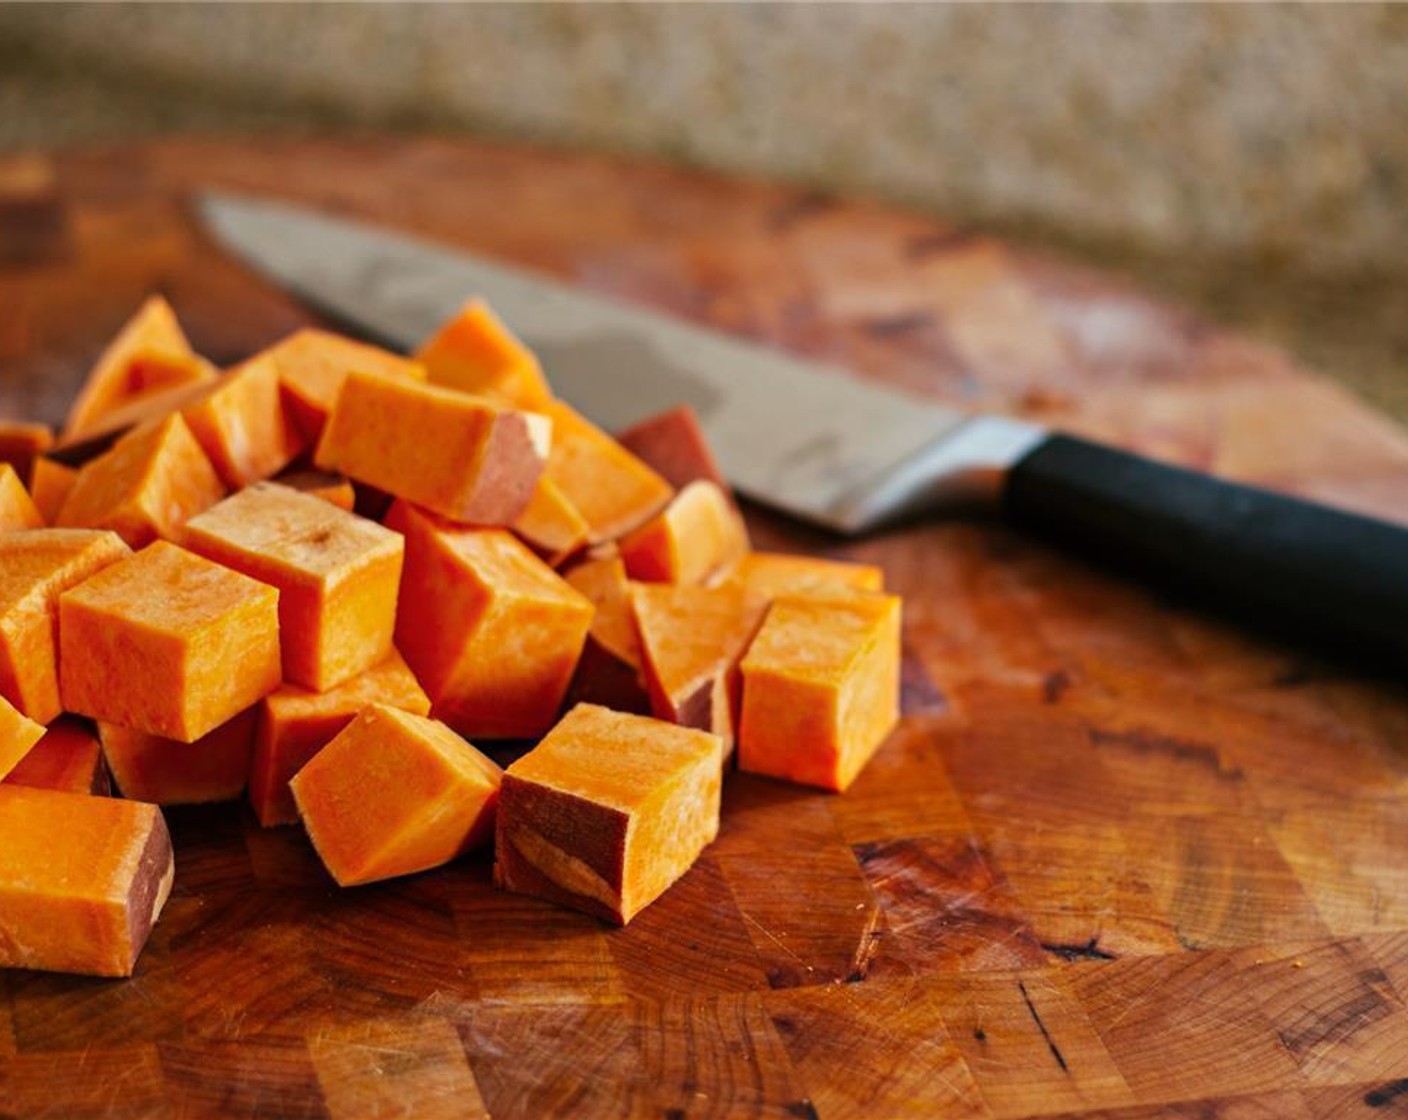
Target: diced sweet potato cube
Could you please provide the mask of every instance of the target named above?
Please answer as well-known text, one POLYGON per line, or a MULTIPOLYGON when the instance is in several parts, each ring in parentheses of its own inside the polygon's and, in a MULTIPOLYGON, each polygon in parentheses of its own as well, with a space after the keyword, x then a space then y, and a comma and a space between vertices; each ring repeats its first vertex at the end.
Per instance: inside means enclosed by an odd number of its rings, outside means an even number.
POLYGON ((541 415, 500 407, 486 398, 408 380, 353 373, 347 377, 317 449, 316 462, 323 469, 334 469, 458 521, 487 525, 507 525, 522 513, 543 470, 551 438, 551 423, 541 415))
POLYGON ((617 434, 618 441, 676 488, 681 489, 695 481, 709 481, 726 491, 728 487, 692 407, 683 405, 648 418, 617 434))
POLYGON ((506 531, 465 529, 449 525, 403 502, 395 504, 386 523, 406 536, 406 553, 395 641, 432 701, 432 714, 471 738, 527 738, 543 733, 555 718, 583 646, 593 613, 592 604, 506 531))
POLYGON ((42 738, 45 732, 44 726, 26 717, 5 699, 0 696, 0 780, 8 775, 42 738))
POLYGON ((103 722, 98 724, 103 753, 117 787, 125 798, 162 805, 211 803, 238 799, 246 787, 253 749, 256 709, 249 709, 190 744, 103 722))
POLYGON ((183 417, 223 483, 232 490, 269 477, 288 465, 308 443, 284 409, 278 366, 268 358, 255 358, 230 371, 183 409, 183 417))
POLYGON ((621 554, 629 576, 634 580, 680 584, 710 584, 729 572, 749 550, 748 534, 741 517, 724 491, 710 481, 692 482, 677 493, 665 510, 620 541, 621 554))
POLYGON ((0 533, 18 530, 40 528, 45 524, 45 520, 13 467, 7 463, 0 463, 0 533))
POLYGON ((277 365, 291 415, 309 441, 316 443, 341 390, 344 379, 351 371, 425 381, 426 371, 420 364, 380 348, 317 329, 302 329, 260 354, 277 365))
POLYGON ((120 438, 136 428, 171 416, 204 397, 219 375, 212 366, 208 380, 192 383, 181 383, 152 390, 127 399, 115 406, 77 436, 62 439, 55 450, 63 455, 66 462, 81 463, 90 460, 109 448, 120 438))
MULTIPOLYGON (((160 349, 142 349, 134 354, 129 366, 129 378, 133 393, 127 400, 134 401, 181 386, 192 386, 213 382, 218 376, 218 370, 208 361, 194 353, 183 355, 160 349)), ((101 422, 106 422, 111 413, 106 413, 101 422)))
POLYGON ((7 784, 78 794, 106 795, 110 792, 109 777, 97 738, 81 720, 62 718, 52 724, 38 742, 3 780, 7 784))
POLYGON ((682 876, 719 831, 722 743, 716 735, 585 704, 573 708, 539 745, 505 771, 496 831, 495 883, 504 889, 535 895, 623 925, 682 876))
POLYGON ((848 787, 898 721, 900 654, 900 599, 894 595, 788 596, 776 599, 742 663, 743 691, 738 756, 740 769, 837 791, 848 787))
POLYGON ((556 567, 585 546, 589 535, 589 528, 585 520, 558 486, 545 475, 539 478, 527 506, 512 524, 513 531, 551 566, 556 567))
POLYGON ((650 705, 642 674, 642 655, 625 567, 612 545, 611 550, 601 555, 587 557, 564 572, 565 580, 594 604, 595 610, 588 637, 567 695, 568 706, 581 702, 594 703, 620 711, 649 713, 650 705))
POLYGON ((681 725, 715 732, 723 739, 726 755, 733 749, 738 699, 738 664, 762 620, 765 605, 744 588, 732 585, 712 588, 636 583, 631 592, 643 656, 643 670, 654 716, 681 725))
POLYGON ((311 841, 331 875, 343 887, 410 874, 444 864, 490 839, 501 780, 499 767, 442 723, 383 705, 368 706, 297 774, 290 787, 311 841))
POLYGON ((111 529, 136 549, 158 538, 173 539, 187 520, 220 500, 226 493, 208 460, 183 419, 177 414, 123 436, 110 450, 82 466, 56 521, 60 526, 111 529))
POLYGON ((753 552, 742 558, 729 576, 729 580, 740 583, 769 601, 782 595, 820 593, 874 592, 883 590, 883 572, 878 566, 779 553, 753 552))
POLYGON ((416 352, 414 357, 426 367, 431 381, 467 392, 494 396, 518 407, 531 410, 539 408, 552 397, 537 358, 503 323, 481 299, 471 299, 416 352))
POLYGON ((114 977, 130 975, 169 894, 175 870, 170 839, 161 811, 151 804, 8 785, 0 786, 0 886, 0 966, 114 977))
POLYGON ((284 471, 272 480, 279 484, 320 498, 346 511, 353 512, 355 501, 354 485, 345 476, 331 472, 312 469, 284 471))
POLYGON ((185 545, 192 551, 279 589, 279 613, 284 679, 320 691, 331 688, 384 660, 390 654, 404 550, 403 539, 396 533, 320 499, 274 483, 258 483, 226 499, 186 524, 185 545))
POLYGON ((589 544, 615 539, 646 522, 663 508, 671 497, 672 489, 663 478, 605 433, 564 403, 554 400, 544 405, 541 410, 553 423, 553 439, 546 472, 589 525, 589 544))
POLYGON ((59 596, 60 691, 65 710, 191 744, 277 688, 281 679, 278 626, 278 592, 274 588, 166 542, 159 542, 109 567, 59 596))
POLYGON ((48 529, 0 535, 0 694, 38 723, 51 723, 62 709, 58 675, 58 602, 61 594, 105 567, 130 555, 130 550, 115 533, 94 530, 48 529))
POLYGON ((382 704, 422 716, 428 715, 431 703, 399 653, 394 650, 384 662, 326 692, 312 692, 287 684, 265 698, 260 707, 249 786, 249 801, 260 823, 267 827, 298 822, 297 810, 288 783, 305 764, 365 708, 373 704, 382 704))
POLYGON ((52 445, 54 438, 53 431, 48 425, 14 420, 0 420, 0 461, 9 463, 23 481, 32 482, 32 465, 35 459, 52 445))
POLYGON ((74 401, 63 428, 63 435, 70 439, 89 429, 109 411, 149 386, 138 371, 162 358, 170 365, 195 357, 170 307, 164 299, 155 296, 148 299, 101 355, 74 401))
POLYGON ((34 459, 31 470, 31 497, 46 525, 54 523, 77 478, 78 470, 42 455, 34 459))

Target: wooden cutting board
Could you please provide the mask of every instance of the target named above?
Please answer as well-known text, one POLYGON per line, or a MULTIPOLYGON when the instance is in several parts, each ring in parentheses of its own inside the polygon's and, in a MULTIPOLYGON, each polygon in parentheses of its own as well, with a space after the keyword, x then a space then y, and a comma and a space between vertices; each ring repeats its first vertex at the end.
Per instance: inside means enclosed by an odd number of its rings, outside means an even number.
MULTIPOLYGON (((992 525, 937 523, 848 546, 759 514, 751 519, 759 543, 878 562, 906 601, 905 721, 850 792, 840 798, 741 775, 728 780, 722 836, 684 880, 625 930, 490 888, 486 858, 384 886, 338 892, 295 829, 261 831, 241 807, 174 811, 176 890, 134 979, 119 983, 15 972, 0 978, 0 1115, 416 1117, 900 1117, 1057 1115, 1380 1116, 1408 1111, 1408 696, 1400 687, 1247 635, 992 525)), ((1280 355, 1107 280, 934 221, 773 187, 598 159, 454 141, 172 142, 0 162, 0 412, 57 418, 96 351, 149 290, 168 294, 201 351, 228 364, 309 320, 303 308, 221 256, 191 222, 186 195, 202 183, 249 189, 385 221, 958 402, 1023 412, 1167 458, 1391 516, 1408 517, 1408 435, 1280 355)))

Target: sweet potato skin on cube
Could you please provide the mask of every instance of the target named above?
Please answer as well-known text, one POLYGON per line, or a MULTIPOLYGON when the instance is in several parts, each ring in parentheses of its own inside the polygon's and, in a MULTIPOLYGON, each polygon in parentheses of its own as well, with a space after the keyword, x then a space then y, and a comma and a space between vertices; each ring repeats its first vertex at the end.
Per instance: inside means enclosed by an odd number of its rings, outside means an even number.
POLYGON ((728 487, 692 407, 683 405, 645 419, 616 435, 620 443, 663 477, 676 489, 681 489, 696 481, 710 481, 727 492, 728 487))
POLYGON ((259 821, 264 827, 298 823, 298 813, 288 784, 298 771, 366 707, 379 703, 421 716, 430 714, 430 701, 399 653, 394 650, 384 662, 328 691, 318 694, 287 683, 264 699, 260 707, 249 786, 249 801, 259 821))
POLYGON ((104 758, 122 797, 160 805, 198 804, 236 800, 242 795, 247 784, 253 747, 256 710, 251 708, 190 744, 102 722, 98 726, 104 758))
POLYGON ((665 507, 673 491, 662 477, 600 429, 563 402, 555 400, 543 405, 541 411, 553 421, 553 440, 545 474, 559 487, 589 526, 588 544, 595 544, 616 539, 638 527, 665 507))
POLYGON ((308 328, 298 331, 255 357, 270 359, 278 369, 290 415, 308 440, 316 444, 348 373, 353 371, 390 377, 400 377, 423 381, 427 373, 420 364, 380 348, 317 329, 308 328))
POLYGON ((330 873, 342 887, 410 874, 443 864, 490 839, 501 779, 500 767, 441 723, 382 705, 373 705, 365 709, 297 774, 290 787, 311 840, 330 873))
POLYGON ((46 522, 14 468, 9 463, 0 463, 0 533, 18 530, 42 528, 46 522))
POLYGON ((110 791, 109 777, 98 740, 82 720, 64 717, 51 724, 41 739, 3 780, 9 784, 76 794, 106 796, 110 791))
POLYGON ((59 599, 60 685, 64 709, 185 743, 194 742, 279 687, 278 590, 166 542, 158 542, 66 591, 59 599))
POLYGON ((388 516, 387 525, 406 536, 406 557, 396 629, 396 643, 432 700, 432 714, 471 739, 528 738, 543 733, 555 718, 583 647, 593 614, 593 605, 505 530, 457 528, 399 501, 388 516))
POLYGON ((620 541, 621 556, 632 580, 697 585, 708 585, 722 578, 749 552, 749 538, 742 519, 726 493, 713 482, 703 480, 690 483, 677 493, 665 510, 620 541))
POLYGON ((847 788, 898 721, 901 607, 899 597, 881 594, 840 596, 829 595, 789 596, 776 599, 742 663, 743 689, 738 754, 739 769, 836 791, 847 788))
POLYGON ((0 832, 7 840, 0 848, 0 966, 113 977, 129 976, 169 894, 174 875, 171 842, 160 810, 151 804, 0 784, 0 832))
POLYGON ((82 467, 55 523, 61 526, 112 529, 134 548, 140 548, 158 538, 175 539, 186 520, 219 501, 226 491, 182 417, 173 415, 123 436, 112 448, 82 467))
POLYGON ((132 554, 116 533, 96 530, 47 529, 21 533, 0 535, 0 694, 38 723, 51 723, 62 710, 58 674, 58 600, 62 593, 107 566, 132 554))
POLYGON ((733 750, 739 691, 738 664, 761 623, 766 604, 744 588, 734 585, 710 588, 655 584, 634 584, 632 598, 643 655, 643 672, 655 717, 685 726, 714 732, 724 740, 726 755, 733 750))
POLYGON ((399 534, 313 496, 267 481, 244 489, 187 523, 183 543, 192 551, 278 589, 284 679, 317 691, 327 690, 384 660, 390 654, 405 545, 399 534))
POLYGON ((133 369, 139 357, 155 355, 172 363, 195 357, 169 304, 157 295, 147 300, 102 353, 71 406, 63 428, 64 438, 71 438, 89 429, 108 412, 146 387, 133 376, 133 369))
POLYGON ((347 376, 314 455, 318 467, 339 471, 457 521, 481 525, 508 525, 523 512, 543 471, 551 439, 551 424, 543 416, 497 405, 487 398, 408 380, 353 373, 347 376))
POLYGON ((427 368, 430 381, 467 392, 494 396, 521 408, 532 410, 540 407, 552 397, 536 356, 516 337, 482 300, 472 299, 416 351, 415 358, 427 368))
POLYGON ((502 888, 535 895, 585 911, 622 926, 675 882, 718 834, 723 745, 717 736, 583 703, 574 708, 539 745, 505 771, 496 832, 495 882, 502 888))
POLYGON ((45 732, 44 726, 26 717, 5 699, 0 696, 0 779, 5 778, 28 754, 41 739, 45 732))

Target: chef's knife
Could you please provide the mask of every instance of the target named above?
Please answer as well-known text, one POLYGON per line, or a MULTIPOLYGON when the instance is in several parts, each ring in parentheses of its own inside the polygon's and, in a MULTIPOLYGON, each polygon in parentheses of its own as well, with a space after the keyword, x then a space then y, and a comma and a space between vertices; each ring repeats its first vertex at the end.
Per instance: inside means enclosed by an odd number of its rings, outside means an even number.
POLYGON ((962 413, 792 356, 486 259, 372 226, 277 202, 210 192, 199 199, 200 214, 220 244, 312 306, 373 339, 408 351, 473 295, 483 296, 540 357, 556 392, 606 429, 618 429, 681 402, 693 405, 730 481, 749 498, 846 535, 865 532, 907 518, 989 506, 1026 530, 1209 596, 1223 606, 1273 623, 1283 630, 1408 662, 1408 529, 1164 464, 1005 416, 962 413))

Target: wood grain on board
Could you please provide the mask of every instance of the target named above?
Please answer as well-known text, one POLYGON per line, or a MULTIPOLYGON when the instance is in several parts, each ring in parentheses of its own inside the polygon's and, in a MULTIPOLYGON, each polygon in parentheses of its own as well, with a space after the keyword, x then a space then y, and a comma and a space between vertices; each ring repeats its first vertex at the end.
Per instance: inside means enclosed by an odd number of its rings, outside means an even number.
MULTIPOLYGON (((170 812, 177 856, 176 892, 130 982, 19 973, 0 976, 0 1114, 70 1116, 656 1116, 661 1117, 1382 1116, 1408 1113, 1408 698, 1400 684, 1244 633, 991 524, 934 523, 847 544, 750 510, 759 543, 879 563, 906 601, 905 721, 851 791, 840 798, 741 775, 729 778, 721 838, 684 880, 625 930, 490 888, 484 856, 412 879, 339 893, 295 829, 261 831, 241 806, 170 812)), ((1190 465, 1399 519, 1408 518, 1408 434, 1278 353, 1145 298, 1127 286, 926 218, 658 167, 456 141, 176 142, 0 160, 0 414, 58 420, 90 360, 147 292, 167 294, 202 353, 228 364, 311 320, 304 308, 220 254, 192 221, 188 194, 204 184, 264 193, 380 220, 967 406, 1012 410, 1190 465)))

